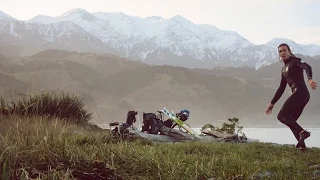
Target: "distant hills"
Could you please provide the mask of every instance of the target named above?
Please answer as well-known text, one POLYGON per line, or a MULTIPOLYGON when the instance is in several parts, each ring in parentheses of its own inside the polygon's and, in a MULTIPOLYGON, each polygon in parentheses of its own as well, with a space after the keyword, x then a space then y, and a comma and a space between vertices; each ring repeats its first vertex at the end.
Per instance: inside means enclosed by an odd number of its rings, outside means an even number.
MULTIPOLYGON (((14 57, 0 55, 1 77, 1 94, 8 98, 10 94, 17 97, 30 93, 35 93, 45 90, 63 90, 67 92, 73 92, 85 98, 86 107, 94 113, 94 122, 99 124, 114 121, 125 121, 127 110, 136 110, 140 112, 155 112, 165 106, 170 110, 178 111, 182 109, 189 109, 191 113, 190 124, 195 125, 203 125, 207 123, 222 123, 218 120, 227 120, 227 118, 238 117, 242 123, 248 125, 277 124, 276 114, 285 99, 290 94, 289 87, 276 106, 271 116, 264 115, 265 108, 272 98, 279 83, 281 64, 275 63, 256 70, 251 67, 233 68, 191 69, 166 65, 156 66, 104 53, 82 53, 57 50, 46 50, 30 56, 14 57)), ((301 118, 304 124, 320 124, 315 120, 319 115, 318 109, 320 106, 320 95, 315 91, 310 90, 312 98, 301 118)), ((320 59, 305 57, 304 59, 313 66, 315 80, 320 79, 316 69, 320 69, 320 59)))

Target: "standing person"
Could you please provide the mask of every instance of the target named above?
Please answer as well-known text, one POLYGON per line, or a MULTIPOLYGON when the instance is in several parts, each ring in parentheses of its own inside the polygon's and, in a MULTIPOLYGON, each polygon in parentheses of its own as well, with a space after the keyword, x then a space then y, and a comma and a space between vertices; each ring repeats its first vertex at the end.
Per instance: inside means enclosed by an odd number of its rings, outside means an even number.
POLYGON ((270 114, 271 113, 275 103, 279 100, 283 93, 285 89, 287 84, 290 86, 292 93, 288 99, 284 103, 282 107, 277 116, 278 120, 289 127, 294 135, 298 142, 296 145, 296 147, 303 151, 306 150, 306 146, 304 140, 310 136, 310 132, 305 130, 296 122, 300 116, 304 108, 309 101, 310 97, 310 94, 304 80, 304 70, 306 71, 308 82, 313 90, 317 89, 317 84, 312 78, 312 69, 310 65, 303 61, 299 58, 294 56, 291 51, 290 47, 286 44, 281 44, 278 46, 278 50, 280 58, 284 63, 281 72, 281 79, 280 84, 273 98, 268 106, 267 105, 266 114, 270 114))

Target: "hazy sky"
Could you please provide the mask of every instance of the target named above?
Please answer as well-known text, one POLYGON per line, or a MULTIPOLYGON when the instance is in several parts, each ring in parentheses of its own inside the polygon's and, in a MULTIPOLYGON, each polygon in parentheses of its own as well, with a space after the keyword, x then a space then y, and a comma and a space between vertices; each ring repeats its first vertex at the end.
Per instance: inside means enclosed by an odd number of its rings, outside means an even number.
POLYGON ((138 16, 144 18, 150 16, 160 16, 166 18, 170 18, 176 15, 180 15, 196 24, 211 24, 216 26, 220 29, 236 31, 243 37, 256 44, 260 44, 265 43, 276 37, 292 39, 298 43, 305 44, 316 44, 320 45, 320 0, 111 0, 85 0, 87 1, 76 0, 0 0, 0 10, 19 20, 24 20, 29 19, 39 14, 53 16, 58 16, 72 9, 77 8, 85 9, 89 12, 121 12, 133 16, 138 16))

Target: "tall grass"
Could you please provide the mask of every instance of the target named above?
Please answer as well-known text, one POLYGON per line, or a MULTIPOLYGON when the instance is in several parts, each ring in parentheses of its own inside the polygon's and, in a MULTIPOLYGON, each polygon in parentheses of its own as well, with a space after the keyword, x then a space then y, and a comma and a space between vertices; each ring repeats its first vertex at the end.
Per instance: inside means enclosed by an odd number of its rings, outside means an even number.
POLYGON ((16 178, 65 179, 165 179, 173 180, 181 179, 208 179, 212 177, 226 179, 249 179, 265 173, 271 174, 270 179, 313 179, 315 169, 309 168, 310 165, 320 164, 320 150, 315 148, 303 153, 290 146, 277 146, 269 144, 256 143, 252 144, 190 142, 169 144, 152 142, 144 140, 136 140, 131 142, 123 141, 113 141, 107 130, 92 130, 57 119, 22 117, 10 117, 1 119, 0 134, 0 174, 4 177, 16 178))
POLYGON ((108 133, 104 133, 103 130, 91 132, 82 127, 59 120, 61 119, 35 118, 29 117, 23 118, 15 116, 5 118, 1 117, 0 136, 0 175, 12 178, 30 177, 31 178, 51 179, 55 177, 82 178, 99 176, 99 174, 105 177, 115 177, 111 169, 106 167, 105 162, 101 161, 106 159, 103 152, 99 148, 99 144, 102 139, 108 139, 108 133), (97 141, 100 137, 100 142, 97 141))
POLYGON ((32 95, 25 97, 20 100, 13 101, 9 103, 5 102, 2 96, 0 98, 0 111, 1 115, 6 115, 29 116, 37 116, 54 118, 58 118, 62 120, 71 121, 80 124, 87 123, 91 118, 93 114, 84 109, 84 105, 81 98, 73 94, 61 92, 57 93, 58 92, 47 93, 49 92, 44 92, 38 95, 32 95))

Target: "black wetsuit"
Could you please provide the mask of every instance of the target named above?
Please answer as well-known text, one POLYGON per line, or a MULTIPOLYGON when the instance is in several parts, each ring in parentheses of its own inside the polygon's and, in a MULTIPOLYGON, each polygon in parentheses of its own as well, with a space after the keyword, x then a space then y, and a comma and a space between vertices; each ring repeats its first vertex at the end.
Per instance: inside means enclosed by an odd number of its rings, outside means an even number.
MULTIPOLYGON (((299 58, 291 56, 287 61, 284 61, 284 65, 281 71, 281 80, 280 85, 273 98, 271 102, 273 105, 277 102, 282 95, 285 89, 287 84, 291 87, 292 93, 290 97, 285 101, 277 117, 279 121, 280 121, 289 127, 295 136, 298 141, 299 139, 299 134, 303 129, 296 121, 300 116, 304 108, 308 102, 310 98, 310 94, 304 80, 304 71, 305 69, 308 79, 308 80, 312 79, 312 70, 311 66, 304 62, 299 58)), ((305 146, 305 144, 302 145, 305 146)))

